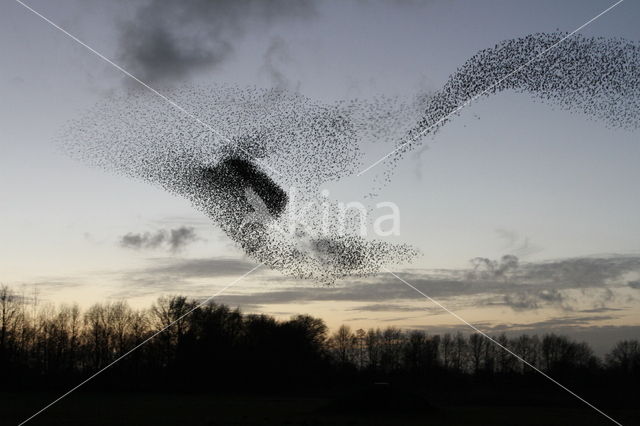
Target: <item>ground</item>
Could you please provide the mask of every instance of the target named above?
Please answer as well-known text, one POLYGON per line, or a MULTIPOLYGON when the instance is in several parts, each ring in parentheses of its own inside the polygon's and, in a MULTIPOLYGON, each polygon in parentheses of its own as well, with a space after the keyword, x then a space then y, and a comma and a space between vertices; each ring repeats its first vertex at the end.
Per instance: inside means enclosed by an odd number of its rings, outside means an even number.
MULTIPOLYGON (((588 407, 577 405, 569 407, 530 405, 443 405, 436 403, 424 408, 411 410, 350 408, 340 404, 338 409, 332 398, 322 397, 301 398, 292 396, 264 397, 252 395, 175 394, 159 393, 101 393, 77 391, 59 402, 29 422, 32 426, 43 425, 151 425, 155 426, 174 425, 204 426, 225 425, 444 425, 600 425, 614 424, 588 407)), ((16 425, 57 397, 54 393, 5 393, 0 394, 0 425, 16 425)), ((604 407, 606 412, 624 425, 640 425, 640 409, 620 409, 604 407)))

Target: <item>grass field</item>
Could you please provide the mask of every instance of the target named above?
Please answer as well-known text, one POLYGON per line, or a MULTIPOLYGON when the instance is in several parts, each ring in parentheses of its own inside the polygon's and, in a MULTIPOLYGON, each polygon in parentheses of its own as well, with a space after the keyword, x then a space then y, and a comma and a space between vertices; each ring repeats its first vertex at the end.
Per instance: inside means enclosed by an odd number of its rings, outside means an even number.
MULTIPOLYGON (((330 398, 266 397, 243 395, 226 396, 203 394, 99 393, 77 391, 27 423, 33 425, 151 425, 155 426, 176 425, 351 425, 591 425, 614 424, 587 406, 557 407, 548 407, 537 405, 505 405, 495 404, 488 406, 430 404, 424 407, 405 410, 400 408, 388 409, 373 406, 368 409, 362 406, 350 408, 342 403, 338 409, 330 398)), ((0 425, 16 425, 53 400, 60 394, 35 393, 0 393, 0 425)), ((608 409, 604 411, 625 425, 640 425, 640 407, 634 410, 608 409)))

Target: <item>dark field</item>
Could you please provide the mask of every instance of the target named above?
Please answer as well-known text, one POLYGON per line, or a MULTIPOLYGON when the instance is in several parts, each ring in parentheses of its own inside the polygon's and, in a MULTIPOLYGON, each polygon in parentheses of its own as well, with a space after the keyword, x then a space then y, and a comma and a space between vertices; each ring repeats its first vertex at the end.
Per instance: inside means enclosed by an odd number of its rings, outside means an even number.
MULTIPOLYGON (((588 407, 569 402, 564 405, 545 406, 535 403, 517 405, 513 403, 500 403, 477 405, 470 404, 456 405, 444 402, 402 404, 392 407, 374 403, 364 407, 348 397, 340 402, 328 397, 300 397, 290 396, 264 397, 253 395, 234 395, 224 396, 208 394, 96 393, 79 391, 58 403, 28 423, 32 425, 206 425, 603 425, 614 424, 588 407)), ((51 393, 1 393, 2 406, 0 425, 16 425, 60 395, 51 393)), ((606 412, 624 425, 640 425, 640 409, 626 409, 603 407, 606 412)))
POLYGON ((85 384, 28 423, 32 425, 458 425, 605 425, 614 423, 539 373, 547 374, 624 425, 640 425, 637 390, 640 382, 640 341, 619 341, 603 359, 595 355, 588 344, 550 333, 542 335, 496 336, 497 341, 530 359, 528 366, 479 334, 428 334, 423 331, 392 328, 351 331, 346 325, 330 334, 323 320, 302 314, 282 322, 266 315, 247 315, 223 305, 209 304, 191 312, 195 302, 178 296, 160 299, 150 309, 136 312, 123 303, 96 304, 84 312, 69 307, 32 317, 11 297, 6 312, 17 312, 19 321, 8 322, 9 327, 0 328, 0 426, 19 424, 78 384, 85 384), (167 324, 175 325, 147 342, 145 337, 167 324), (117 358, 142 341, 146 343, 122 359, 117 358))

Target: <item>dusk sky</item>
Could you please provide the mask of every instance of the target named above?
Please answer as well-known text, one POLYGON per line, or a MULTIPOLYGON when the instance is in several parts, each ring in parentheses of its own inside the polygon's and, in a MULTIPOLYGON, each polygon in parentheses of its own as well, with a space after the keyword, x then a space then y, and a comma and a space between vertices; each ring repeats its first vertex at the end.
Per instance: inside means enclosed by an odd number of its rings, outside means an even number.
MULTIPOLYGON (((470 322, 489 332, 560 330, 591 341, 597 351, 623 337, 637 337, 640 332, 640 176, 639 130, 617 129, 583 115, 555 109, 522 93, 505 92, 474 101, 437 134, 424 138, 422 146, 404 157, 391 182, 373 200, 365 198, 383 172, 382 167, 326 185, 333 201, 396 202, 400 212, 400 232, 392 241, 412 244, 423 253, 412 264, 395 264, 389 268, 470 322), (517 256, 518 266, 500 265, 504 255, 517 256), (479 265, 473 258, 489 259, 494 266, 479 265)), ((67 124, 109 96, 146 89, 16 1, 4 1, 0 7, 1 96, 0 115, 0 282, 52 302, 89 304, 110 299, 126 299, 132 306, 145 306, 165 293, 201 298, 209 296, 256 266, 205 216, 186 201, 152 185, 90 167, 64 155, 55 142, 67 124), (171 241, 171 231, 187 233, 171 241)), ((174 21, 164 32, 202 44, 162 45, 153 26, 166 24, 156 1, 30 1, 27 5, 162 93, 187 85, 255 86, 297 92, 319 102, 395 97, 410 100, 437 90, 473 54, 506 39, 555 30, 571 32, 612 5, 614 1, 317 1, 266 13, 252 2, 246 11, 222 3, 214 15, 219 29, 212 32, 205 21, 196 19, 190 28, 174 21), (144 26, 135 26, 142 10, 149 19, 144 26)), ((468 331, 465 326, 386 272, 368 278, 348 278, 326 286, 261 268, 215 299, 249 311, 285 317, 301 312, 324 318, 332 328, 344 322, 355 328, 396 326, 432 330, 468 331)), ((580 31, 585 37, 621 37, 636 43, 640 40, 640 3, 626 0, 580 31)), ((371 163, 394 147, 395 141, 381 140, 371 144, 365 156, 371 163)), ((185 9, 185 20, 205 12, 185 9)))

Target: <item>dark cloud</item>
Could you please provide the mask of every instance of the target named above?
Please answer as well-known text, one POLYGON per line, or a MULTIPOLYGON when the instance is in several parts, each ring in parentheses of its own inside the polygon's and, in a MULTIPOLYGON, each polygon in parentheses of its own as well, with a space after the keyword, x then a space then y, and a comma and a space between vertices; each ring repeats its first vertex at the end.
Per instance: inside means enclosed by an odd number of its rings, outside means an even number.
POLYGON ((624 309, 620 308, 598 307, 600 308, 596 308, 580 310, 579 312, 584 313, 598 313, 611 312, 624 311, 624 309))
POLYGON ((249 294, 240 294, 224 296, 224 300, 233 305, 250 303, 263 305, 268 304, 303 303, 309 303, 319 301, 342 301, 367 302, 388 301, 398 299, 415 299, 415 292, 403 285, 399 286, 395 281, 379 282, 372 280, 374 282, 357 282, 340 286, 325 287, 315 286, 304 287, 299 285, 273 291, 257 292, 249 294))
MULTIPOLYGON (((628 285, 624 275, 631 270, 640 271, 640 258, 630 257, 574 259, 540 263, 519 263, 518 267, 510 272, 510 278, 488 279, 469 278, 471 270, 412 271, 398 274, 424 293, 437 300, 446 300, 445 305, 453 309, 472 306, 505 306, 517 311, 532 310, 552 307, 566 312, 583 313, 601 313, 619 311, 616 307, 609 306, 618 289, 628 285), (600 274, 600 281, 590 278, 587 286, 575 277, 586 275, 575 265, 580 265, 590 272, 596 264, 608 269, 600 274), (549 277, 556 277, 552 282, 549 277)), ((219 301, 235 306, 250 306, 253 311, 260 306, 276 304, 301 304, 317 302, 349 302, 360 303, 349 310, 361 312, 395 312, 430 311, 436 309, 414 291, 389 274, 381 274, 371 278, 347 281, 334 286, 320 286, 300 281, 287 283, 280 275, 265 274, 258 271, 257 276, 261 282, 271 283, 278 288, 266 286, 267 290, 261 290, 220 296, 219 301)), ((172 290, 188 284, 190 293, 207 292, 210 286, 197 280, 220 276, 238 276, 250 270, 255 264, 241 259, 214 258, 210 259, 153 259, 148 267, 123 274, 121 280, 127 284, 126 297, 172 290)))
POLYGON ((419 318, 422 316, 413 316, 409 317, 405 316, 406 317, 398 317, 388 318, 378 319, 378 321, 383 322, 396 322, 405 321, 411 319, 419 318))
POLYGON ((71 277, 67 278, 63 277, 57 277, 51 279, 33 282, 29 283, 34 289, 47 291, 51 291, 66 288, 74 288, 83 286, 85 283, 79 280, 78 277, 71 277))
POLYGON ((640 271, 640 257, 630 256, 612 256, 595 258, 590 257, 559 260, 555 261, 529 264, 521 270, 519 279, 523 282, 533 282, 555 284, 565 287, 598 287, 618 281, 627 273, 640 271))
POLYGON ((528 310, 551 306, 569 311, 578 309, 578 306, 586 301, 593 304, 592 309, 606 308, 606 304, 616 298, 612 288, 624 285, 624 278, 627 273, 640 271, 640 257, 628 256, 591 257, 555 260, 550 262, 522 263, 514 256, 505 256, 499 261, 482 258, 476 258, 471 261, 474 267, 466 276, 474 285, 474 289, 478 290, 482 287, 486 293, 502 293, 502 298, 497 303, 495 299, 485 304, 503 304, 515 310, 528 310), (567 296, 570 290, 579 290, 582 296, 580 300, 567 296))
POLYGON ((559 291, 555 289, 543 289, 537 291, 533 290, 529 290, 518 292, 509 293, 505 295, 503 300, 504 304, 515 310, 527 310, 538 309, 544 306, 552 305, 561 307, 566 297, 559 291))
POLYGON ((135 233, 128 233, 120 238, 119 243, 121 247, 133 249, 149 249, 166 248, 171 251, 175 252, 180 250, 198 239, 197 235, 194 228, 183 226, 173 229, 166 230, 162 229, 155 232, 135 233))
POLYGON ((158 265, 151 266, 143 270, 143 273, 150 276, 158 276, 167 277, 175 279, 208 278, 220 276, 239 275, 243 274, 255 266, 255 263, 249 262, 241 259, 221 258, 202 258, 198 259, 157 259, 158 265))
POLYGON ((469 276, 472 278, 484 278, 482 279, 494 278, 498 279, 507 277, 509 273, 516 270, 519 265, 519 259, 514 255, 505 255, 498 261, 491 260, 487 258, 477 257, 471 260, 474 267, 469 276))
POLYGON ((425 311, 425 307, 421 306, 415 306, 404 304, 382 303, 377 303, 373 304, 362 305, 349 309, 355 311, 380 312, 406 312, 421 311, 425 311))
MULTIPOLYGON (((138 297, 169 292, 174 294, 193 295, 207 295, 212 292, 210 281, 204 282, 188 282, 192 279, 209 279, 218 277, 237 276, 243 275, 256 266, 255 264, 241 259, 218 258, 183 259, 169 258, 148 259, 150 263, 147 267, 119 273, 119 280, 124 284, 120 290, 111 295, 115 298, 125 298, 138 297)), ((248 300, 242 307, 250 306, 253 310, 257 305, 248 300)))
POLYGON ((183 77, 194 71, 215 67, 227 60, 234 50, 236 45, 248 31, 264 31, 274 24, 290 20, 307 19, 315 15, 315 1, 307 0, 185 0, 177 1, 149 0, 142 3, 132 18, 122 24, 122 30, 120 38, 120 58, 131 72, 146 82, 167 81, 183 77))
POLYGON ((120 246, 127 248, 139 249, 144 248, 156 248, 160 246, 165 239, 165 235, 161 232, 152 234, 147 232, 148 233, 141 234, 129 233, 121 237, 120 242, 120 246))
POLYGON ((197 239, 196 233, 193 228, 185 227, 181 227, 176 229, 170 229, 168 237, 168 243, 172 251, 176 251, 197 239))
MULTIPOLYGON (((551 307, 567 311, 585 312, 590 310, 601 312, 611 309, 606 304, 614 299, 614 289, 625 285, 624 276, 628 271, 640 271, 640 258, 632 257, 594 258, 570 259, 539 263, 518 263, 516 258, 501 262, 489 261, 494 267, 489 275, 479 274, 483 278, 478 278, 477 270, 425 271, 402 273, 398 274, 417 288, 435 299, 466 298, 465 303, 484 306, 495 305, 507 306, 518 311, 551 307), (596 268, 606 269, 594 275, 596 268), (579 292, 580 298, 570 292, 579 292), (589 277, 583 282, 580 277, 589 277)), ((225 297, 229 303, 242 305, 250 303, 259 305, 297 303, 310 303, 316 301, 345 301, 369 303, 352 309, 360 311, 407 311, 420 309, 400 302, 420 300, 415 292, 390 275, 382 274, 372 278, 345 283, 339 286, 326 287, 294 285, 276 290, 247 294, 239 294, 225 297)))
MULTIPOLYGON (((493 335, 505 332, 507 334, 511 333, 518 334, 529 332, 545 333, 550 332, 557 332, 556 330, 562 327, 566 328, 581 327, 591 325, 595 322, 616 319, 617 317, 609 315, 571 315, 562 317, 555 318, 529 323, 493 324, 486 322, 476 322, 475 325, 482 331, 488 334, 493 335)), ((433 327, 422 325, 415 325, 410 328, 418 329, 436 329, 440 332, 450 332, 456 330, 467 331, 464 324, 453 324, 451 325, 444 325, 433 327)))

